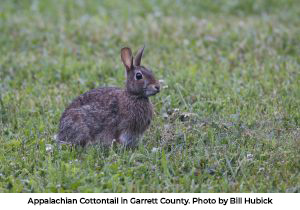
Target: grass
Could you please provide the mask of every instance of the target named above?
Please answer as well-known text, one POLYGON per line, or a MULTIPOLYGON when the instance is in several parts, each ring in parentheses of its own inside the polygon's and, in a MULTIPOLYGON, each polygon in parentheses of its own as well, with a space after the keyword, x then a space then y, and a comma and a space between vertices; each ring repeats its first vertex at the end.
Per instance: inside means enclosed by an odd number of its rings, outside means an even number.
POLYGON ((300 1, 285 0, 245 1, 130 1, 33 1, 22 1, 2 0, 0 7, 0 192, 300 192, 300 20, 300 1), (146 48, 143 64, 153 69, 159 79, 163 80, 163 91, 151 99, 155 106, 155 119, 136 150, 126 150, 117 145, 107 148, 92 146, 84 148, 57 147, 53 139, 58 127, 60 115, 71 100, 81 93, 98 86, 124 86, 124 68, 120 60, 120 47, 131 46, 135 51, 145 43, 146 48))

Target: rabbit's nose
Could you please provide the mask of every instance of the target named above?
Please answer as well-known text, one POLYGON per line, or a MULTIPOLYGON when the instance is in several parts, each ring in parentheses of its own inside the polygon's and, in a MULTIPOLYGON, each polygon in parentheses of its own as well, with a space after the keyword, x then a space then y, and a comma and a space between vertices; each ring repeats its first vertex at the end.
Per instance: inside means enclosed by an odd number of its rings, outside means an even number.
POLYGON ((160 90, 160 86, 159 85, 155 85, 154 87, 158 93, 160 90))

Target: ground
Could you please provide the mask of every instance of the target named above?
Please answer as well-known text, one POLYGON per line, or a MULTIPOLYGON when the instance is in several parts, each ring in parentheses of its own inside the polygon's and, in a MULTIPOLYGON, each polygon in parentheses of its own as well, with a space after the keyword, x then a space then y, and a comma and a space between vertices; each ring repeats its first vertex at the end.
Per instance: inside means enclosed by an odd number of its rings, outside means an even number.
POLYGON ((160 1, 156 0, 146 1, 60 1, 56 0, 32 1, 22 1, 2 0, 0 9, 0 192, 300 192, 300 20, 300 2, 291 0, 239 1, 235 0, 223 1, 160 1), (120 48, 130 46, 134 51, 146 44, 143 64, 153 70, 162 83, 162 92, 151 98, 155 108, 155 115, 151 126, 136 149, 125 149, 116 144, 107 149, 97 145, 84 148, 58 147, 53 139, 58 130, 59 119, 65 107, 78 95, 98 86, 123 86, 125 71, 120 59, 120 48))

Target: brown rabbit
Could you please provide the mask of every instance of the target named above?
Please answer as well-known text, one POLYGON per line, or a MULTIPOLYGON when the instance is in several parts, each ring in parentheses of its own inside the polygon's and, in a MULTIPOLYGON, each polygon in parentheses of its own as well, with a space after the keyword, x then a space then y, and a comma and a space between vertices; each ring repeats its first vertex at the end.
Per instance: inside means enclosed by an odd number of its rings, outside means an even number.
POLYGON ((121 49, 121 59, 126 69, 127 81, 124 89, 113 87, 96 88, 85 93, 77 97, 65 110, 60 120, 59 131, 57 138, 59 143, 79 144, 83 146, 89 143, 100 143, 106 145, 111 145, 114 140, 126 146, 132 147, 137 145, 139 138, 149 126, 152 119, 153 112, 152 105, 148 97, 157 94, 160 90, 159 82, 155 78, 152 71, 141 65, 141 60, 144 51, 144 47, 140 49, 134 59, 130 48, 126 47, 121 49))

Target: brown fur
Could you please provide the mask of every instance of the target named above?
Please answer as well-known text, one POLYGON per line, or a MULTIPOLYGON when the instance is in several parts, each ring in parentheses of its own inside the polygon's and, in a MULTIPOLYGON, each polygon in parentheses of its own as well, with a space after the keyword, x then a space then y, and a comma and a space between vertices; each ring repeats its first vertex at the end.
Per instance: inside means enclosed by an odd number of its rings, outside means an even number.
MULTIPOLYGON (((153 114, 152 105, 148 97, 159 92, 159 84, 151 71, 142 66, 137 66, 133 65, 133 59, 130 48, 123 48, 121 51, 121 57, 126 69, 127 79, 125 89, 110 87, 99 88, 91 90, 77 97, 66 109, 62 115, 60 122, 58 137, 58 142, 63 143, 85 145, 88 143, 101 143, 105 145, 110 145, 114 140, 126 146, 135 146, 138 142, 138 140, 149 126, 151 122, 153 114), (143 79, 138 79, 137 74, 142 74, 143 79)), ((134 61, 135 64, 140 64, 144 48, 139 50, 134 61)))

